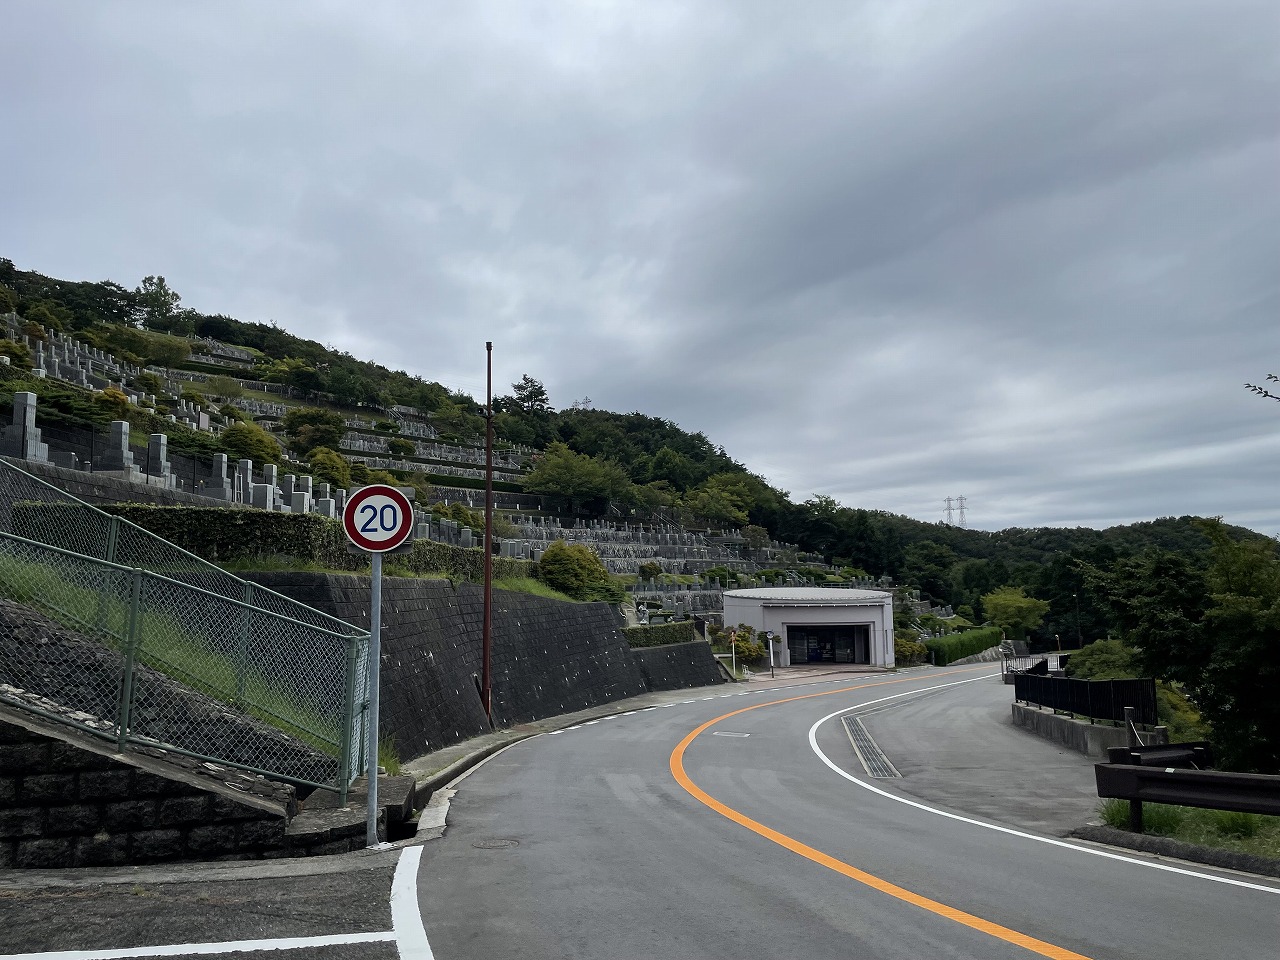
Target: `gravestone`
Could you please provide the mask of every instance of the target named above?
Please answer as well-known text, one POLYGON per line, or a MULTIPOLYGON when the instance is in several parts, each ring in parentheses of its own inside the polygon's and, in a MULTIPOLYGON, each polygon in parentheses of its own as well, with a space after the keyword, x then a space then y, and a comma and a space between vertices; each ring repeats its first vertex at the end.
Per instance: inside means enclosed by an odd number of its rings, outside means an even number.
POLYGON ((167 434, 157 433, 149 436, 146 470, 147 475, 158 480, 160 485, 166 488, 173 488, 174 482, 167 453, 167 434))
POLYGON ((234 498, 234 492, 232 482, 228 477, 229 459, 225 453, 214 454, 211 480, 207 481, 202 492, 206 497, 233 502, 234 498))
POLYGON ((41 433, 35 424, 37 395, 29 392, 14 392, 12 425, 3 429, 3 435, 0 439, 0 450, 4 455, 35 462, 49 462, 49 453, 47 444, 41 442, 41 433))
POLYGON ((142 474, 135 463, 133 454, 129 447, 130 424, 126 421, 112 421, 110 425, 110 433, 107 447, 100 456, 96 469, 101 472, 129 480, 135 480, 142 474))

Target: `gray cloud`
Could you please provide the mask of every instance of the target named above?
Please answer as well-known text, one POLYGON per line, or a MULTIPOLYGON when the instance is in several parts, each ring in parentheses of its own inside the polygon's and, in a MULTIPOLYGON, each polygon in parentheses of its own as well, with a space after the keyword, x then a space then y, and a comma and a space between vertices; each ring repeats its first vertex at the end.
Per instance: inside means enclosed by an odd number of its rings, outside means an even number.
POLYGON ((1269 533, 1279 532, 1280 405, 1250 397, 1240 385, 1280 370, 1276 97, 1280 16, 1272 3, 866 3, 440 4, 175 4, 9 3, 0 158, 9 186, 0 202, 0 256, 52 275, 134 283, 159 272, 196 308, 265 322, 478 394, 483 387, 484 340, 493 340, 500 386, 528 373, 543 380, 558 406, 589 395, 598 406, 660 415, 706 435, 798 499, 826 493, 848 504, 938 519, 944 495, 967 494, 973 525, 1106 524, 1184 513, 1219 514, 1269 533))

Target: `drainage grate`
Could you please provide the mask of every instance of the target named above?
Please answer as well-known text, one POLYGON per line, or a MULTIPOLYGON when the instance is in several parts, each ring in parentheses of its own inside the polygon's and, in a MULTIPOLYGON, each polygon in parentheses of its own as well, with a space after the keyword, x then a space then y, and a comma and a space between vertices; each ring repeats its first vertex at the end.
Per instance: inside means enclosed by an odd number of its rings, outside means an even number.
POLYGON ((900 778, 901 775, 869 734, 860 719, 852 717, 844 717, 843 722, 851 742, 868 775, 874 778, 900 778))

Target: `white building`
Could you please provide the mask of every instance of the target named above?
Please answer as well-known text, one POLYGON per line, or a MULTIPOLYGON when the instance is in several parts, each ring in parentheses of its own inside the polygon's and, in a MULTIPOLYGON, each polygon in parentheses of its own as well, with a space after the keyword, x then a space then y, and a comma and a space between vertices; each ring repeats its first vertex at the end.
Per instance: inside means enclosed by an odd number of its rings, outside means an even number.
POLYGON ((724 625, 728 628, 745 623, 761 633, 771 631, 774 635, 774 663, 780 666, 820 661, 865 664, 886 667, 894 667, 892 594, 883 591, 811 587, 776 587, 724 591, 724 625))

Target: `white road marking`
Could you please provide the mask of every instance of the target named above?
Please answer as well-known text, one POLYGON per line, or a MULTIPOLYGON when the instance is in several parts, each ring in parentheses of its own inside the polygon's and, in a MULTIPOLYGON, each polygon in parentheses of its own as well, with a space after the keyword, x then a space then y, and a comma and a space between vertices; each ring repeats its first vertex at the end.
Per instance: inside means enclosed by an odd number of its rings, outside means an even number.
POLYGON ((938 816, 1002 833, 1082 853, 1153 869, 1272 894, 1280 896, 1280 887, 1268 886, 1149 861, 1030 833, 948 812, 886 791, 850 774, 835 764, 816 744, 816 732, 822 724, 836 717, 880 703, 975 681, 991 679, 996 675, 992 674, 900 693, 835 711, 819 719, 809 730, 808 739, 811 749, 826 766, 851 783, 886 798, 938 816))
POLYGON ((131 958, 170 957, 292 950, 367 943, 396 942, 400 960, 435 960, 419 912, 417 890, 417 874, 423 850, 423 846, 412 846, 404 849, 398 861, 393 880, 390 898, 393 931, 374 932, 216 942, 155 945, 111 949, 54 951, 35 953, 0 955, 0 960, 127 960, 131 958))
POLYGON ((245 952, 287 950, 350 944, 394 941, 398 937, 394 931, 381 932, 204 943, 159 945, 112 949, 55 951, 39 953, 0 955, 0 960, 121 960, 138 957, 164 957, 190 955, 206 955, 245 952))
POLYGON ((417 874, 423 850, 423 846, 412 846, 404 849, 396 868, 392 886, 390 902, 393 928, 400 960, 435 960, 433 955, 420 914, 417 889, 417 874))

